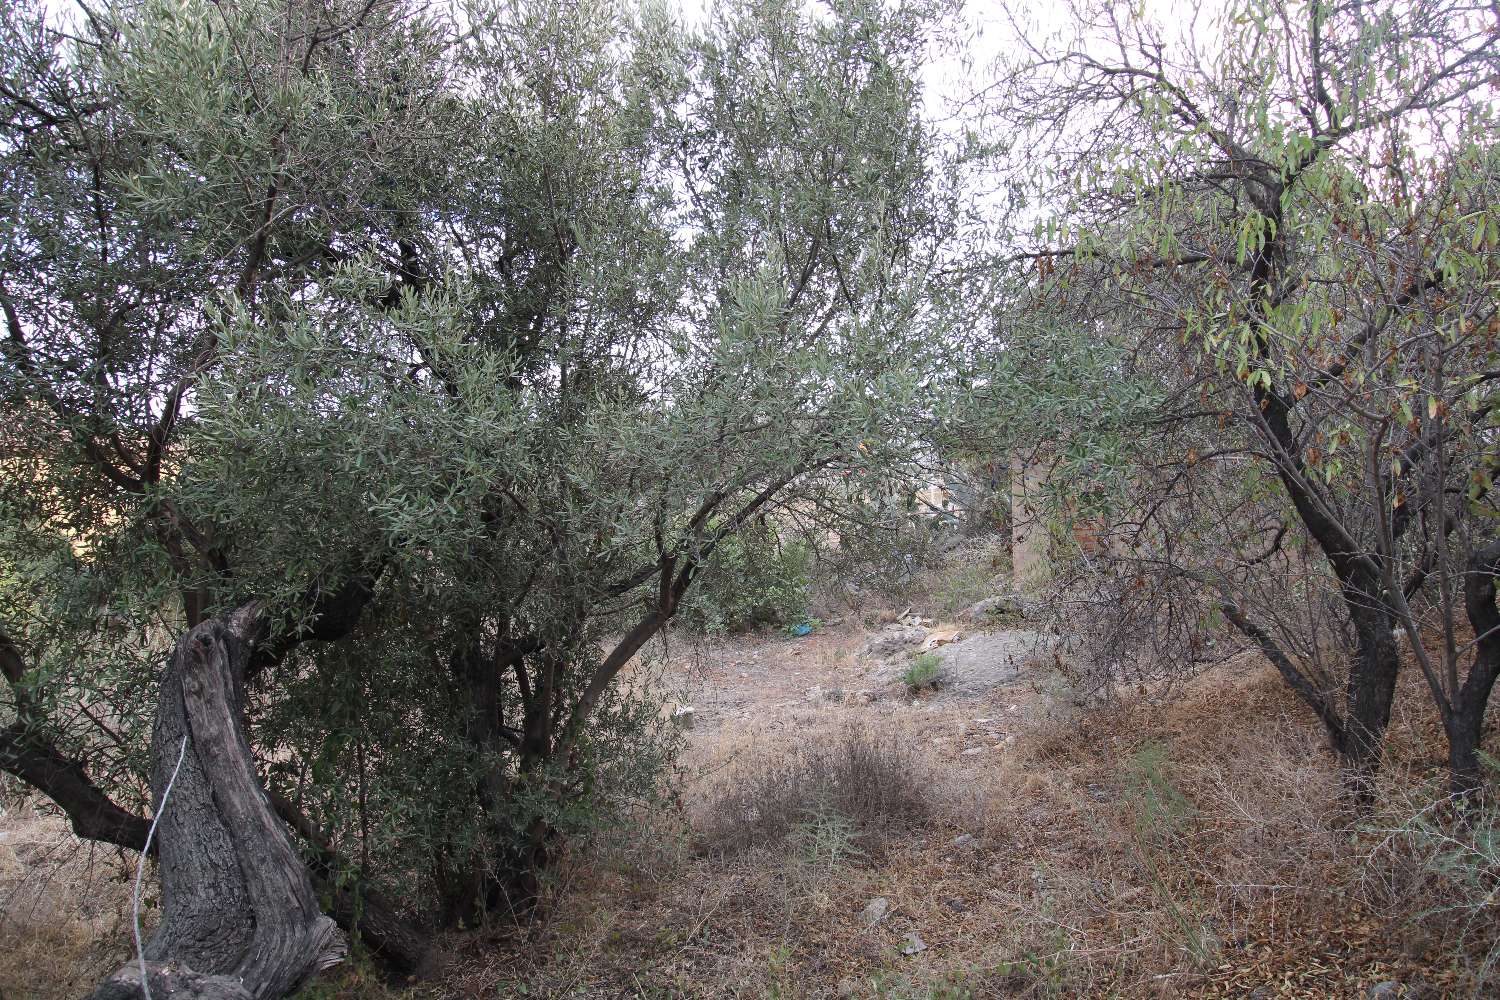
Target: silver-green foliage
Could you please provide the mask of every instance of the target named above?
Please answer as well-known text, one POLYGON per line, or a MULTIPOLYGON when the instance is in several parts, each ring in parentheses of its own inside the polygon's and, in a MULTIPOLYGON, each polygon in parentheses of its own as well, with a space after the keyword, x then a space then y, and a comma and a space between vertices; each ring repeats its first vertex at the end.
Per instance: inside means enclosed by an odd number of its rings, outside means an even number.
POLYGON ((933 168, 939 153, 920 114, 916 67, 939 8, 845 0, 812 13, 793 3, 723 3, 700 30, 682 29, 662 7, 477 1, 461 6, 148 0, 103 7, 71 42, 32 3, 11 4, 0 19, 0 267, 7 326, 0 385, 11 436, 0 493, 1 627, 29 664, 7 704, 31 735, 78 756, 113 793, 139 797, 159 664, 185 624, 254 599, 276 609, 285 634, 309 624, 316 597, 355 581, 373 589, 350 639, 272 659, 250 680, 249 721, 269 782, 333 833, 336 844, 425 890, 533 864, 553 831, 586 828, 606 802, 644 794, 668 756, 651 701, 613 678, 680 606, 698 574, 759 515, 785 510, 800 523, 842 526, 912 450, 944 374, 941 319, 923 303, 944 285, 951 197, 933 168))
POLYGON ((809 543, 793 537, 784 537, 770 525, 754 525, 719 546, 694 591, 688 595, 680 613, 683 624, 708 634, 743 632, 757 627, 800 624, 806 620, 811 598, 813 549, 809 543))
POLYGON ((914 656, 909 666, 901 675, 901 681, 910 693, 915 694, 937 687, 941 683, 942 667, 941 657, 935 652, 927 651, 914 656))

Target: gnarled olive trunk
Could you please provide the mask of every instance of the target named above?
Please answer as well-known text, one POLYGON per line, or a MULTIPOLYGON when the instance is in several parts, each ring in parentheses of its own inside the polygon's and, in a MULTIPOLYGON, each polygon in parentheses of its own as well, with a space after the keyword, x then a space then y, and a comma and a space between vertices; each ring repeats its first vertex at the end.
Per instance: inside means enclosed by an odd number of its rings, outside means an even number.
MULTIPOLYGON (((153 1000, 272 1000, 285 996, 317 972, 341 960, 345 948, 334 923, 320 912, 309 875, 259 781, 244 730, 242 678, 258 630, 258 606, 252 603, 225 617, 204 621, 179 639, 162 683, 152 747, 152 782, 159 818, 156 833, 163 906, 161 923, 144 948, 147 984, 153 1000)), ((96 988, 90 1000, 144 1000, 139 962, 131 962, 96 988)))

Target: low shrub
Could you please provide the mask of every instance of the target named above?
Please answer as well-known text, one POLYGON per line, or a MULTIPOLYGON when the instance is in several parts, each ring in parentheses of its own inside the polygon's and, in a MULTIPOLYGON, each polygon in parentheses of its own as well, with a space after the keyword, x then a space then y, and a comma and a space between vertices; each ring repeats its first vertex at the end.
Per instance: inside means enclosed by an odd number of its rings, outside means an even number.
POLYGON ((1482 755, 1488 779, 1488 794, 1464 801, 1447 795, 1437 784, 1421 787, 1401 802, 1387 803, 1383 814, 1365 821, 1363 834, 1377 838, 1369 854, 1366 870, 1366 887, 1398 911, 1404 911, 1413 927, 1436 931, 1449 942, 1449 960, 1469 979, 1473 996, 1492 995, 1500 986, 1500 934, 1496 933, 1495 913, 1500 894, 1500 802, 1495 799, 1495 789, 1500 788, 1500 765, 1490 755, 1482 755))
POLYGON ((783 539, 773 526, 756 524, 725 540, 716 550, 702 576, 688 592, 677 619, 692 631, 711 634, 735 634, 758 628, 788 625, 805 621, 809 614, 813 553, 810 546, 800 541, 783 539))
POLYGON ((958 560, 948 571, 937 576, 931 599, 935 614, 946 618, 958 614, 981 600, 992 596, 1005 586, 1001 573, 996 570, 993 559, 988 553, 981 553, 966 560, 958 560))
POLYGON ((901 676, 901 681, 910 694, 915 694, 938 687, 942 678, 942 660, 936 652, 924 652, 916 655, 907 669, 901 676))

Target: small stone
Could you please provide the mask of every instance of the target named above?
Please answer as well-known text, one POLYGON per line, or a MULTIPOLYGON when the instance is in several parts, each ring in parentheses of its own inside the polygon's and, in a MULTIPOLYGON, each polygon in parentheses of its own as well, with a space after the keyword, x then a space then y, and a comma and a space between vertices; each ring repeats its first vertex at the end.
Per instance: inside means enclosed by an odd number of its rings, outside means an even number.
POLYGON ((836 993, 839 998, 847 998, 855 996, 858 990, 858 983, 851 978, 845 977, 839 981, 836 987, 836 993))
POLYGON ((678 705, 673 709, 671 720, 680 728, 686 730, 694 728, 695 718, 695 710, 692 706, 678 705))
POLYGON ((981 747, 977 747, 963 750, 961 755, 967 757, 980 755, 985 752, 985 748, 981 747))
POLYGON ((1384 981, 1372 987, 1368 993, 1369 1000, 1399 1000, 1407 995, 1407 991, 1401 983, 1396 981, 1384 981))
POLYGON ((975 838, 971 834, 965 833, 954 838, 951 842, 951 846, 957 848, 964 848, 972 846, 975 842, 975 838))
POLYGON ((923 941, 915 931, 904 936, 902 943, 901 953, 907 956, 914 955, 927 950, 928 946, 923 941))
POLYGON ((844 703, 848 705, 868 705, 873 703, 876 699, 875 694, 869 690, 863 689, 845 693, 843 697, 844 703))
POLYGON ((944 899, 944 905, 949 909, 956 913, 963 913, 968 912, 968 907, 962 900, 955 898, 944 899))
POLYGON ((890 909, 889 900, 884 897, 876 897, 868 902, 859 915, 861 921, 868 927, 873 927, 880 923, 887 915, 890 909))

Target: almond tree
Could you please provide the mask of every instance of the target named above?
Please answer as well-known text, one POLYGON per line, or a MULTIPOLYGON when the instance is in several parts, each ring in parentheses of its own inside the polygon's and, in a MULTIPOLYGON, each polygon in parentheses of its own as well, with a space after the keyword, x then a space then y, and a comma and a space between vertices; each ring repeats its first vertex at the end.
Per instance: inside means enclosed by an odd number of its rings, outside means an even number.
POLYGON ((1172 28, 1111 4, 1075 8, 1071 37, 1035 44, 997 85, 995 109, 1043 149, 1039 191, 1049 218, 1018 259, 1032 269, 1033 316, 1085 357, 1110 354, 1116 368, 1083 428, 1074 458, 1087 454, 1089 440, 1115 442, 1076 482, 1112 499, 1118 522, 1114 593, 1125 607, 1167 595, 1199 606, 1196 633, 1220 614, 1262 650, 1323 723, 1348 774, 1362 789, 1376 766, 1406 641, 1449 731, 1455 785, 1470 788, 1478 779, 1477 745, 1495 672, 1491 491, 1495 157, 1488 88, 1498 63, 1495 9, 1461 2, 1390 4, 1257 2, 1233 4, 1212 26, 1204 19, 1172 28))

